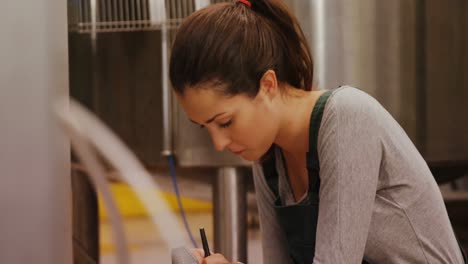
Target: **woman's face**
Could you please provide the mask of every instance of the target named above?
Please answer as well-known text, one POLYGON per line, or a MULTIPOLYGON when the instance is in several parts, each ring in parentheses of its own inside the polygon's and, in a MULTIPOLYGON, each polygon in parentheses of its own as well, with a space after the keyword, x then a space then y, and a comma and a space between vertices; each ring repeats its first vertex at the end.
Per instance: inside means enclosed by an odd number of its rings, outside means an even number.
POLYGON ((274 104, 270 97, 261 92, 253 99, 245 95, 236 95, 231 97, 227 97, 222 95, 212 87, 206 87, 189 88, 185 90, 183 95, 178 95, 178 99, 189 118, 193 122, 208 130, 216 149, 220 151, 227 149, 246 160, 252 161, 257 160, 266 153, 273 143, 277 133, 279 121, 275 111, 274 104))

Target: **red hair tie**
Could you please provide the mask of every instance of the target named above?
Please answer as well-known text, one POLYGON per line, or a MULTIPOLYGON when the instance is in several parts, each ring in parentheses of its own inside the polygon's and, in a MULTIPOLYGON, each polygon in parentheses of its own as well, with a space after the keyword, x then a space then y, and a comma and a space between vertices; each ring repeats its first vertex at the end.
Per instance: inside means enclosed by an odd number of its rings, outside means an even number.
POLYGON ((241 3, 244 4, 250 8, 252 7, 252 5, 250 1, 246 0, 237 0, 237 3, 241 3))

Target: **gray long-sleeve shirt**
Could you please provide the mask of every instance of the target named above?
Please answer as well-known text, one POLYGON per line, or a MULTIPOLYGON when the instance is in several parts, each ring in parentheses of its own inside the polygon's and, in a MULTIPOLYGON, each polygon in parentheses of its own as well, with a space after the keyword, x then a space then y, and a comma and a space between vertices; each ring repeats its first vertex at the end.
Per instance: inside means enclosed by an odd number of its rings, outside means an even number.
MULTIPOLYGON (((324 112, 318 140, 318 150, 321 183, 319 195, 320 201, 314 263, 319 264, 360 264, 363 256, 372 263, 396 263, 401 264, 434 263, 463 264, 462 256, 453 232, 440 191, 426 163, 404 131, 385 109, 372 97, 363 92, 351 87, 342 87, 335 90, 328 100, 324 112)), ((264 264, 291 263, 288 253, 284 234, 280 226, 273 207, 275 198, 264 177, 261 165, 255 162, 253 166, 255 188, 259 211, 262 236, 264 264)), ((281 151, 276 150, 276 157, 280 197, 285 204, 290 205, 295 203, 287 178, 281 156, 281 151)))

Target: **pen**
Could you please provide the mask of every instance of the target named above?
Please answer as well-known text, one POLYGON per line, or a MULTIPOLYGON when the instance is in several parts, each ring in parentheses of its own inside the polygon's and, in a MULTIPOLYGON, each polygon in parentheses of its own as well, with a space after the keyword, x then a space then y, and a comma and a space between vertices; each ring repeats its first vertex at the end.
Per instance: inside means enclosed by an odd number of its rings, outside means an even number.
POLYGON ((206 257, 210 256, 210 251, 208 243, 205 232, 204 228, 200 228, 200 234, 202 242, 204 252, 205 256, 206 257))

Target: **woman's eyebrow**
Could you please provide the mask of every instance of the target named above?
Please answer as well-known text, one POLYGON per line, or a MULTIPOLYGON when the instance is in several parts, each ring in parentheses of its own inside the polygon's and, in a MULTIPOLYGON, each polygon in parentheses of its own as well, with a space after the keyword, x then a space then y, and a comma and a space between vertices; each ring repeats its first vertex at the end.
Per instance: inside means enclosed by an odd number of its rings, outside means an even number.
MULTIPOLYGON (((214 121, 216 118, 217 117, 226 113, 227 112, 223 112, 218 114, 217 114, 213 116, 213 117, 206 121, 204 122, 207 124, 208 124, 214 121)), ((199 125, 201 124, 199 124, 193 120, 192 119, 188 119, 195 124, 199 125)))
POLYGON ((210 119, 204 122, 207 124, 208 124, 215 120, 216 118, 217 117, 221 115, 227 113, 225 112, 221 112, 223 113, 219 113, 215 115, 210 119))

